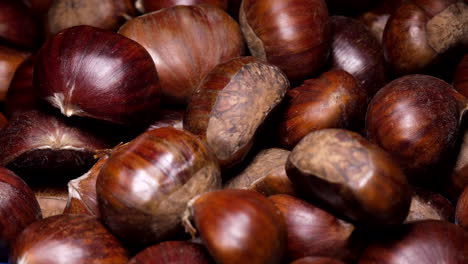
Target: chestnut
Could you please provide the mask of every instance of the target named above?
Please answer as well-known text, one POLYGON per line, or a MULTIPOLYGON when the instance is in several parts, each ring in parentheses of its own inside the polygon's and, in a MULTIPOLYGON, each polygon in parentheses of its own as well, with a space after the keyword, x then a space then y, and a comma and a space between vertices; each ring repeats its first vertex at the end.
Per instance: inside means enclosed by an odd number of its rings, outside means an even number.
POLYGON ((351 1, 345 0, 326 0, 327 5, 332 13, 336 14, 347 15, 352 15, 361 13, 366 10, 367 10, 373 6, 381 0, 355 0, 351 1))
POLYGON ((2 216, 0 219, 0 257, 4 257, 10 247, 22 230, 32 223, 41 219, 41 210, 33 192, 25 182, 14 173, 6 168, 0 167, 0 215, 2 216))
POLYGON ((27 110, 37 109, 39 106, 37 98, 35 96, 33 86, 33 72, 36 55, 32 55, 22 62, 15 71, 6 94, 5 103, 5 111, 6 115, 10 117, 16 112, 27 110))
POLYGON ((460 112, 458 108, 458 102, 454 95, 455 91, 450 85, 439 79, 428 75, 408 75, 395 80, 388 84, 377 93, 370 103, 366 118, 366 129, 368 138, 390 153, 404 169, 410 181, 422 184, 429 184, 432 177, 431 173, 442 166, 444 159, 448 157, 453 148, 456 141, 459 127, 460 112))
POLYGON ((426 69, 437 59, 452 48, 466 40, 468 25, 468 3, 463 1, 451 0, 435 0, 431 1, 421 0, 415 0, 408 3, 401 5, 393 14, 387 23, 383 36, 383 43, 384 55, 386 60, 395 74, 400 75, 423 72, 426 69))
POLYGON ((20 65, 29 55, 29 53, 15 50, 4 46, 0 46, 0 101, 4 101, 6 97, 10 84, 17 69, 20 65))
POLYGON ((68 192, 64 186, 54 186, 50 187, 43 187, 34 189, 35 196, 39 204, 41 209, 42 215, 45 218, 56 215, 62 214, 66 205, 68 196, 68 192))
POLYGON ((3 113, 0 113, 0 130, 2 129, 8 124, 8 120, 7 119, 3 113))
POLYGON ((47 12, 51 5, 54 0, 23 0, 24 4, 29 7, 32 12, 37 18, 42 19, 43 17, 47 12))
POLYGON ((285 165, 290 152, 286 150, 277 148, 263 150, 258 153, 248 167, 238 175, 229 180, 223 187, 227 189, 249 189, 254 190, 266 196, 277 194, 289 194, 293 195, 296 193, 292 184, 286 174, 285 165))
POLYGON ((465 54, 462 59, 458 65, 455 72, 453 83, 454 88, 465 97, 468 97, 468 54, 465 54))
POLYGON ((181 217, 187 202, 195 196, 205 192, 220 188, 221 182, 219 166, 215 158, 200 139, 188 132, 170 127, 166 127, 145 132, 127 144, 112 152, 109 158, 101 169, 96 182, 96 190, 101 217, 112 232, 122 239, 134 245, 148 246, 153 243, 169 239, 176 234, 181 227, 181 217))
POLYGON ((294 261, 289 264, 346 264, 341 261, 335 259, 324 257, 306 257, 294 261))
POLYGON ((321 75, 319 78, 306 80, 302 85, 288 91, 285 100, 285 106, 279 124, 279 129, 280 144, 284 147, 290 149, 294 147, 299 141, 309 133, 313 131, 325 128, 358 128, 362 127, 365 114, 365 108, 367 101, 367 97, 366 92, 359 87, 354 77, 348 73, 342 70, 332 70, 321 75))
POLYGON ((468 186, 467 186, 464 191, 459 198, 457 203, 455 220, 458 225, 468 230, 468 186))
POLYGON ((240 24, 250 51, 252 55, 276 65, 285 72, 289 79, 294 83, 299 83, 316 75, 325 64, 329 51, 330 32, 328 22, 328 10, 324 0, 244 0, 241 5, 240 12, 240 24))
POLYGON ((147 13, 165 8, 171 7, 177 5, 190 5, 205 4, 209 4, 218 7, 222 9, 227 10, 228 6, 228 0, 140 0, 141 2, 142 10, 140 10, 144 13, 147 13))
POLYGON ((421 188, 414 188, 409 212, 405 222, 411 222, 423 220, 431 220, 429 219, 438 220, 452 222, 454 217, 455 211, 454 207, 448 199, 441 195, 421 188))
POLYGON ((242 160, 252 146, 255 135, 258 129, 263 122, 283 98, 289 86, 289 81, 282 71, 276 66, 263 62, 254 57, 240 57, 218 65, 208 74, 194 92, 189 102, 184 119, 184 129, 202 137, 218 159, 223 168, 230 167, 242 160))
POLYGON ((51 264, 60 263, 77 264, 88 263, 111 264, 126 264, 128 261, 128 254, 121 244, 95 217, 83 215, 57 215, 36 222, 27 227, 20 235, 13 245, 9 259, 9 263, 24 263, 33 264, 46 263, 51 264))
POLYGON ((136 41, 147 49, 153 59, 157 69, 163 95, 167 103, 185 104, 202 79, 217 65, 242 55, 244 48, 243 38, 238 24, 225 11, 210 5, 198 5, 196 6, 175 6, 141 16, 128 21, 120 28, 119 33, 136 41))
POLYGON ((187 230, 193 235, 198 231, 202 241, 211 255, 217 263, 229 264, 248 263, 255 264, 266 263, 271 264, 282 263, 286 244, 286 229, 283 217, 279 211, 270 200, 257 192, 249 190, 240 190, 227 189, 204 193, 189 202, 184 221, 187 230), (190 224, 189 219, 193 220, 196 229, 190 224))
POLYGON ((202 264, 214 264, 214 262, 205 248, 201 245, 196 243, 180 241, 167 241, 147 248, 140 252, 129 261, 128 264, 152 264, 156 263, 167 264, 171 263, 175 264, 179 263, 202 264))
POLYGON ((78 116, 88 117, 120 124, 133 124, 146 123, 157 107, 159 99, 159 88, 157 72, 151 57, 143 47, 134 41, 116 33, 89 26, 76 26, 63 31, 47 41, 38 53, 34 71, 34 87, 39 98, 46 101, 51 105, 59 109, 65 117, 78 116))
POLYGON ((183 120, 185 109, 184 110, 178 109, 174 110, 170 109, 161 109, 158 113, 158 117, 147 129, 147 130, 151 130, 164 127, 173 127, 179 129, 183 129, 183 120))
POLYGON ((363 253, 358 264, 412 264, 421 263, 430 264, 443 263, 458 264, 467 263, 468 259, 468 233, 461 228, 449 222, 433 220, 426 220, 403 225, 387 231, 385 236, 381 235, 379 239, 368 246, 363 253))
POLYGON ((287 259, 291 261, 308 256, 314 256, 333 257, 339 259, 348 259, 354 255, 350 248, 351 244, 351 235, 355 229, 353 225, 341 220, 330 214, 302 200, 286 194, 279 194, 268 197, 281 212, 285 220, 287 232, 287 248, 286 253, 287 259))
POLYGON ((325 129, 312 132, 302 139, 292 151, 286 164, 286 171, 288 176, 293 183, 308 199, 319 202, 336 214, 347 218, 359 224, 366 224, 370 226, 397 224, 402 223, 407 216, 411 198, 407 180, 401 169, 387 153, 358 134, 353 132, 340 129, 325 129))
POLYGON ((370 99, 377 91, 385 85, 387 79, 386 74, 385 62, 381 46, 364 24, 355 19, 333 15, 330 19, 332 33, 331 48, 331 64, 332 68, 346 71, 355 77, 360 87, 365 90, 370 99))
POLYGON ((38 43, 39 31, 36 22, 30 12, 29 8, 20 0, 2 0, 0 3, 0 43, 7 44, 12 47, 31 50, 35 48, 38 43))
POLYGON ((6 127, 0 131, 0 166, 6 166, 15 172, 29 183, 36 186, 59 185, 67 183, 70 179, 80 175, 90 168, 95 161, 94 155, 100 150, 110 147, 108 140, 97 136, 89 130, 60 116, 56 116, 41 110, 29 110, 14 115, 6 127))
POLYGON ((54 0, 48 10, 45 23, 45 30, 49 36, 59 32, 67 28, 80 25, 87 25, 110 30, 116 30, 129 19, 137 13, 133 3, 133 0, 54 0))

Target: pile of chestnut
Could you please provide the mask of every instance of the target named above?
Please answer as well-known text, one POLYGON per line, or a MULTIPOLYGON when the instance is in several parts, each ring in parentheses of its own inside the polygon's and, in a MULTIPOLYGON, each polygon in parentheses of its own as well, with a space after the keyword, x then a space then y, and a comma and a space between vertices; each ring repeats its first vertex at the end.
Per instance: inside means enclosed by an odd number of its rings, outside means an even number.
POLYGON ((69 0, 0 0, 0 260, 15 264, 76 264, 80 263, 125 264, 206 264, 211 263, 234 264, 468 264, 468 136, 466 112, 468 108, 468 0, 69 0))

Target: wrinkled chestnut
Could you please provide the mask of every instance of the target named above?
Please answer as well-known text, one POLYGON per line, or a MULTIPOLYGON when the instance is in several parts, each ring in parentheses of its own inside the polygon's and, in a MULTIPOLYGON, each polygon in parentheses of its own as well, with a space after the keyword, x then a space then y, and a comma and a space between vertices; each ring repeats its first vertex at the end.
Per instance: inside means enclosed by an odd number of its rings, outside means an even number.
POLYGON ((411 222, 423 220, 441 220, 451 222, 453 221, 455 210, 453 206, 450 201, 441 195, 433 192, 418 188, 413 190, 412 200, 409 212, 405 222, 411 222))
POLYGON ((185 224, 187 230, 194 234, 197 230, 204 244, 217 263, 230 264, 247 263, 256 264, 267 263, 271 264, 282 263, 286 244, 286 229, 283 217, 279 211, 270 200, 257 192, 249 190, 237 190, 227 189, 219 191, 208 192, 197 197, 189 203, 187 211, 185 224), (188 221, 189 217, 194 221, 196 230, 191 225, 188 221))
POLYGON ((143 13, 147 13, 161 9, 171 7, 177 5, 190 5, 205 4, 209 4, 225 10, 227 10, 228 6, 228 0, 141 0, 142 11, 143 13))
POLYGON ((281 212, 285 220, 288 236, 286 253, 288 260, 292 261, 307 256, 318 256, 333 257, 339 259, 345 259, 351 257, 350 246, 350 238, 354 229, 353 225, 338 219, 334 216, 304 201, 289 195, 280 194, 271 196, 269 198, 281 212))
POLYGON ((169 102, 182 103, 187 103, 193 91, 204 77, 217 65, 233 58, 239 57, 243 53, 244 45, 242 35, 238 24, 224 11, 211 5, 200 5, 198 6, 175 6, 141 16, 129 21, 119 29, 119 33, 136 41, 146 48, 153 59, 157 69, 163 94, 169 102))
POLYGON ((80 175, 90 168, 95 161, 94 155, 100 150, 110 147, 107 141, 96 136, 87 130, 84 130, 75 124, 70 123, 61 116, 57 116, 36 110, 32 110, 19 113, 12 118, 9 123, 4 129, 0 130, 0 166, 5 166, 11 169, 26 180, 29 184, 35 184, 46 185, 50 184, 57 185, 64 184, 71 179, 80 175))
POLYGON ((467 230, 468 230, 468 188, 467 186, 457 202, 456 213, 455 220, 456 218, 456 223, 467 230))
POLYGON ((423 0, 414 0, 399 7, 390 18, 386 25, 383 37, 383 45, 385 58, 395 74, 401 75, 420 72, 426 69, 436 59, 447 51, 466 40, 468 31, 468 4, 462 1, 452 0, 435 0, 431 1, 423 0))
POLYGON ((383 87, 386 81, 386 74, 385 63, 381 46, 368 29, 359 21, 351 18, 336 16, 332 16, 330 22, 332 31, 331 52, 331 64, 333 68, 346 71, 355 77, 360 87, 366 91, 370 99, 379 89, 383 87))
POLYGON ((29 55, 28 53, 19 51, 2 46, 0 46, 0 101, 4 101, 6 97, 10 84, 17 69, 20 65, 29 55))
POLYGON ((219 167, 215 158, 208 150, 200 139, 188 132, 169 127, 148 131, 139 136, 126 145, 114 151, 104 165, 99 174, 96 185, 96 189, 101 216, 105 222, 114 233, 127 242, 144 246, 170 238, 179 230, 182 216, 187 202, 195 196, 205 192, 220 188, 221 182, 219 167))
POLYGON ((387 153, 358 134, 353 132, 339 129, 325 129, 312 132, 300 141, 290 154, 286 167, 286 171, 292 183, 310 199, 319 201, 324 204, 337 214, 342 215, 356 222, 373 226, 383 224, 400 224, 407 216, 411 198, 407 180, 400 168, 387 153))
POLYGON ((278 0, 246 0, 242 2, 240 13, 240 21, 241 27, 252 55, 269 62, 281 68, 292 82, 299 83, 316 75, 324 65, 329 53, 329 46, 330 32, 328 22, 328 11, 324 0, 292 0, 288 1, 278 0))
POLYGON ((460 93, 466 97, 468 97, 468 54, 466 54, 462 59, 460 63, 459 63, 455 72, 453 83, 454 88, 460 93))
POLYGON ((0 3, 0 43, 5 43, 14 47, 32 49, 36 47, 39 35, 39 31, 37 27, 37 24, 26 5, 21 0, 2 0, 0 3))
POLYGON ((29 57, 19 65, 14 74, 9 87, 7 91, 5 105, 5 111, 6 115, 11 117, 15 112, 34 109, 38 108, 38 101, 34 94, 33 81, 33 72, 36 55, 35 57, 34 55, 29 57))
POLYGON ((24 181, 12 172, 0 166, 0 250, 0 257, 4 257, 12 243, 24 228, 36 221, 41 219, 41 210, 32 190, 27 185, 24 181))
POLYGON ((266 196, 277 194, 296 194, 293 186, 286 174, 285 167, 286 162, 289 155, 290 151, 277 148, 264 150, 257 154, 254 159, 244 171, 230 180, 225 184, 224 188, 229 189, 247 189, 254 190, 266 196))
POLYGON ((355 78, 348 73, 342 70, 332 70, 321 75, 319 78, 306 80, 301 86, 288 91, 285 100, 285 109, 279 125, 280 144, 288 149, 292 148, 304 137, 309 133, 313 131, 325 128, 359 128, 358 123, 362 125, 364 118, 367 99, 366 93, 357 84, 355 78))
POLYGON ((426 75, 409 75, 393 81, 380 90, 372 100, 369 106, 366 118, 366 128, 368 138, 390 153, 404 167, 411 181, 428 184, 431 171, 440 166, 444 158, 448 157, 455 144, 459 127, 460 112, 458 108, 458 102, 452 94, 453 88, 442 80, 426 75))
POLYGON ((45 23, 45 28, 48 35, 52 35, 67 28, 80 25, 87 25, 110 30, 116 30, 132 16, 135 15, 136 11, 132 0, 54 0, 49 8, 45 23))
POLYGON ((139 44, 119 34, 89 26, 76 26, 63 31, 48 40, 38 53, 34 71, 34 86, 38 96, 60 110, 62 114, 68 117, 75 115, 94 118, 120 124, 146 123, 156 109, 159 99, 159 87, 157 73, 153 62, 147 51, 139 44))
POLYGON ((453 224, 444 221, 428 220, 403 225, 390 230, 385 235, 381 235, 378 240, 373 243, 365 250, 360 259, 359 264, 414 264, 418 263, 431 264, 447 263, 454 264, 460 264, 467 263, 468 259, 468 232, 453 224))
POLYGON ((63 213, 67 202, 68 193, 64 185, 59 187, 45 187, 34 189, 35 196, 40 206, 43 218, 46 218, 51 216, 58 215, 63 213))
POLYGON ((77 264, 88 263, 111 264, 126 264, 128 260, 128 256, 126 251, 119 242, 95 217, 82 215, 57 215, 36 222, 27 227, 16 240, 11 251, 10 259, 10 263, 19 263, 37 264, 46 263, 51 264, 60 263, 77 264))
POLYGON ((176 241, 167 241, 147 248, 139 253, 130 260, 128 264, 153 264, 157 263, 164 264, 181 264, 185 263, 196 264, 214 264, 214 262, 206 250, 202 245, 190 242, 176 241))
POLYGON ((306 257, 294 261, 289 264, 346 264, 336 259, 335 259, 324 257, 306 257))
POLYGON ((277 67, 261 61, 254 57, 241 57, 219 65, 210 72, 194 92, 190 100, 184 119, 184 129, 202 137, 218 159, 222 167, 229 167, 242 160, 252 146, 255 135, 259 127, 275 107, 281 101, 289 87, 289 81, 282 71, 277 67))

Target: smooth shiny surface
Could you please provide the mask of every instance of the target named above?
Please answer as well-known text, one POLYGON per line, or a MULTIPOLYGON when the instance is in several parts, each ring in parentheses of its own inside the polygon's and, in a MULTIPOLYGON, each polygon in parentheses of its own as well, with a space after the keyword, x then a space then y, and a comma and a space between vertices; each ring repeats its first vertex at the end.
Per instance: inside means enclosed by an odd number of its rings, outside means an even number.
POLYGON ((7 95, 7 92, 14 76, 15 72, 23 61, 26 60, 29 55, 27 52, 23 52, 2 46, 0 46, 0 101, 4 101, 7 95))
POLYGON ((167 241, 147 248, 139 253, 130 260, 128 264, 157 264, 155 263, 164 264, 215 264, 208 252, 202 245, 194 243, 182 241, 167 241))
POLYGON ((12 116, 15 112, 24 110, 28 110, 32 109, 37 108, 37 99, 34 94, 33 83, 33 70, 36 56, 32 55, 20 64, 16 70, 11 80, 10 85, 8 89, 6 94, 5 109, 5 114, 8 116, 12 116))

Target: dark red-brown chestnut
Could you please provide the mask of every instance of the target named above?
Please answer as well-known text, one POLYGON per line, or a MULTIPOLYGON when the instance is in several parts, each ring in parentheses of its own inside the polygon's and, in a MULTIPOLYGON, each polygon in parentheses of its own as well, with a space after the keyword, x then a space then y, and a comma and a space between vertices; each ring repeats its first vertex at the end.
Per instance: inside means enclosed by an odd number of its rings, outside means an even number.
POLYGON ((183 120, 185 109, 174 109, 176 110, 170 109, 161 109, 158 113, 157 118, 147 129, 147 130, 151 130, 164 127, 173 127, 179 129, 183 129, 183 120))
POLYGON ((387 79, 386 75, 385 62, 381 46, 368 29, 358 20, 346 17, 336 16, 332 16, 330 19, 332 33, 331 48, 331 64, 333 68, 346 71, 355 77, 360 87, 366 91, 370 99, 379 89, 383 87, 387 79))
POLYGON ((8 120, 3 113, 0 113, 0 130, 4 128, 8 123, 8 120))
POLYGON ((360 129, 363 125, 367 101, 367 97, 366 92, 359 87, 355 79, 352 75, 342 70, 332 70, 321 75, 319 78, 306 80, 302 85, 288 91, 285 100, 285 106, 278 126, 280 143, 284 147, 290 149, 294 147, 299 141, 309 133, 313 131, 325 128, 337 128, 360 129))
POLYGON ((153 264, 157 263, 162 264, 185 264, 183 263, 192 264, 214 264, 214 262, 205 248, 201 245, 196 243, 181 241, 167 241, 147 248, 139 253, 130 260, 128 264, 153 264))
POLYGON ((215 158, 200 139, 187 131, 166 127, 145 132, 127 144, 112 152, 110 157, 99 173, 96 185, 96 190, 101 217, 113 233, 132 245, 148 246, 154 243, 169 239, 181 228, 181 217, 189 200, 202 193, 221 188, 221 182, 219 166, 215 158))
POLYGON ((48 10, 45 23, 45 28, 46 32, 49 36, 59 32, 67 28, 80 25, 87 25, 110 30, 116 30, 136 13, 136 11, 132 0, 54 0, 48 10))
POLYGON ((467 54, 465 55, 464 55, 461 61, 458 65, 455 72, 453 83, 454 88, 460 93, 464 96, 468 98, 468 54, 467 54))
POLYGON ((40 206, 43 218, 45 218, 56 215, 62 214, 66 205, 67 201, 68 194, 67 189, 63 186, 54 186, 50 187, 42 187, 33 189, 36 198, 40 206))
POLYGON ((170 103, 187 103, 193 91, 204 77, 217 65, 242 55, 244 48, 243 38, 238 24, 225 11, 210 5, 199 5, 195 6, 175 6, 141 16, 127 22, 120 28, 119 33, 136 41, 146 48, 153 59, 157 69, 163 94, 170 103))
POLYGON ((100 264, 126 264, 128 261, 128 254, 121 244, 95 217, 83 215, 57 215, 36 222, 27 227, 17 239, 14 244, 9 259, 9 263, 14 263, 43 264, 41 263, 56 264, 62 263, 73 264, 91 263, 100 264))
POLYGON ((281 68, 293 83, 299 83, 316 75, 324 65, 329 53, 329 47, 330 33, 328 21, 328 10, 324 0, 243 0, 240 11, 240 21, 241 27, 252 55, 269 62, 281 68))
POLYGON ((283 72, 277 67, 262 61, 254 57, 240 57, 218 65, 207 75, 194 92, 191 98, 184 117, 184 129, 202 137, 218 159, 222 167, 230 167, 242 160, 252 146, 255 135, 258 129, 269 115, 282 100, 289 86, 289 81, 283 72))
POLYGON ((195 198, 189 202, 184 221, 187 230, 193 235, 197 231, 206 247, 216 263, 231 264, 245 263, 256 264, 266 263, 271 264, 278 264, 282 262, 286 246, 286 227, 282 215, 270 200, 257 192, 249 190, 240 190, 226 189, 205 193, 195 198), (193 219, 196 229, 192 226, 188 219, 193 219))
POLYGON ((9 249, 13 242, 22 231, 25 228, 32 223, 41 219, 41 210, 33 192, 25 182, 10 170, 0 167, 0 251, 0 257, 4 257, 9 249))
POLYGON ((227 10, 228 6, 228 0, 140 0, 142 9, 141 7, 143 13, 147 13, 170 7, 177 5, 188 5, 209 4, 215 6, 224 10, 227 10))
POLYGON ((400 168, 388 154, 376 145, 371 143, 357 133, 339 129, 324 129, 312 132, 300 141, 292 151, 286 165, 286 171, 291 181, 308 199, 320 202, 334 213, 348 218, 356 222, 371 226, 402 223, 407 216, 411 198, 409 187, 405 176, 400 168))
POLYGON ((451 223, 444 221, 430 220, 426 220, 398 226, 380 235, 378 240, 370 244, 363 253, 358 264, 438 264, 442 263, 451 264, 461 264, 468 263, 468 233, 461 228, 451 223))
POLYGON ((35 96, 33 86, 33 72, 36 55, 32 55, 22 62, 15 71, 6 94, 5 103, 5 114, 10 117, 16 112, 25 110, 29 110, 38 108, 37 98, 35 96))
POLYGON ((459 198, 457 203, 455 219, 457 224, 464 228, 468 231, 468 186, 467 186, 464 191, 459 198))
POLYGON ((344 262, 334 259, 326 257, 306 257, 294 261, 289 264, 345 264, 344 262))
POLYGON ((34 19, 28 7, 20 0, 2 0, 0 3, 0 43, 7 44, 13 47, 24 49, 34 49, 38 43, 39 31, 38 25, 34 19))
POLYGON ((406 223, 411 222, 425 220, 439 220, 444 221, 453 222, 455 211, 455 209, 452 204, 448 199, 441 195, 437 193, 433 192, 420 188, 414 188, 413 190, 411 204, 409 212, 407 217, 405 221, 406 223))
POLYGON ((148 119, 158 107, 159 95, 159 88, 157 72, 151 57, 143 47, 134 41, 114 32, 88 26, 76 26, 65 30, 48 40, 38 53, 34 71, 34 87, 38 96, 60 110, 62 114, 68 117, 75 115, 104 120, 120 124, 131 124, 148 122, 148 119))
POLYGON ((239 174, 228 181, 223 187, 227 189, 247 189, 254 190, 266 196, 277 194, 288 194, 292 195, 297 194, 293 186, 286 174, 285 165, 290 152, 286 150, 277 148, 263 150, 257 154, 253 160, 247 168, 239 174))
POLYGON ((351 251, 350 245, 351 243, 351 235, 355 229, 353 225, 338 219, 329 213, 302 200, 289 195, 280 194, 271 196, 269 198, 281 212, 285 220, 287 231, 287 246, 286 255, 288 260, 290 261, 309 256, 314 256, 333 257, 339 259, 348 259, 357 253, 351 251))
POLYGON ((20 51, 5 47, 6 46, 0 46, 0 101, 4 101, 7 95, 8 90, 16 70, 17 70, 20 65, 29 55, 29 53, 20 51))
POLYGON ((393 81, 380 90, 372 100, 369 106, 366 118, 366 129, 368 138, 390 153, 400 164, 405 170, 411 181, 428 184, 431 171, 440 166, 444 158, 448 157, 455 144, 459 127, 460 112, 456 98, 451 94, 456 92, 450 85, 439 79, 425 75, 408 75, 393 81))

